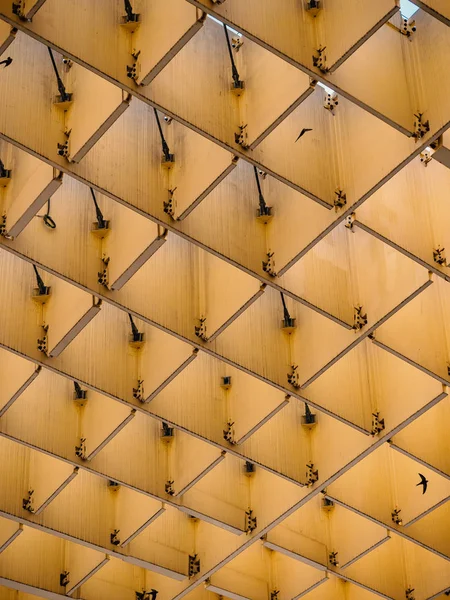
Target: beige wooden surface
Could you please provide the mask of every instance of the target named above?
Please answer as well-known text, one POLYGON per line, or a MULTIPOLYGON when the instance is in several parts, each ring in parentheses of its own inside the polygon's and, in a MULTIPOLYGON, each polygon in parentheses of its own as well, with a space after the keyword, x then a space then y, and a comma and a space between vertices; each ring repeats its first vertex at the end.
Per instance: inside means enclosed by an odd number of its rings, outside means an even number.
POLYGON ((450 19, 450 15, 448 10, 448 6, 446 5, 445 0, 418 0, 418 5, 426 11, 428 10, 431 14, 437 18, 440 18, 443 22, 447 24, 450 19))
POLYGON ((345 6, 334 0, 328 2, 324 10, 315 18, 307 12, 306 7, 299 5, 291 0, 284 0, 275 6, 268 0, 262 3, 250 2, 243 5, 236 0, 218 5, 209 0, 200 0, 192 3, 215 13, 219 19, 222 17, 238 27, 242 31, 247 31, 263 43, 270 46, 286 56, 307 67, 312 67, 311 57, 318 40, 323 46, 328 46, 329 62, 331 66, 363 36, 391 11, 395 8, 395 2, 387 0, 374 5, 369 2, 360 3, 352 2, 345 6), (345 25, 348 35, 344 38, 338 34, 345 25), (317 40, 318 35, 322 36, 317 40))
POLYGON ((30 21, 12 15, 12 2, 0 0, 0 52, 13 63, 0 66, 0 158, 13 177, 0 177, 0 600, 76 598, 87 600, 135 600, 140 593, 158 590, 158 600, 214 600, 218 598, 261 600, 398 600, 413 587, 415 600, 444 600, 449 585, 448 336, 447 255, 436 263, 437 248, 448 248, 448 13, 438 0, 422 0, 411 36, 402 36, 398 1, 324 0, 315 18, 303 2, 236 1, 130 0, 139 23, 123 25, 124 2, 25 1, 30 21), (223 26, 202 13, 202 8, 232 23, 233 56, 246 89, 238 98, 231 91, 232 75, 223 26), (46 45, 53 47, 59 73, 74 102, 65 108, 54 104, 58 88, 46 45), (31 298, 36 285, 33 263, 51 292, 44 305, 31 298), (259 203, 254 164, 265 202, 274 217, 266 224, 256 216, 259 203), (91 188, 109 228, 93 234, 96 218, 91 188), (162 165, 163 150, 153 105, 174 162, 162 165), (419 110, 430 127, 419 140, 412 135, 419 110), (320 72, 311 61, 323 45, 328 72, 320 72), (284 330, 281 291, 296 328, 284 330), (353 330, 355 305, 367 316, 367 323, 353 330), (144 341, 131 344, 130 315, 144 341), (323 83, 338 91, 331 112, 323 83), (68 160, 57 152, 69 130, 68 160), (46 227, 43 218, 48 209, 57 229, 46 227), (235 141, 240 126, 245 126, 244 146, 235 141), (418 484, 421 473, 429 481, 425 495, 418 484), (263 264, 272 253, 273 270, 263 271, 263 264), (69 571, 69 585, 59 586, 63 571, 69 571), (74 380, 87 396, 76 398, 74 380), (206 331, 197 336, 200 319, 205 319, 206 331), (401 525, 393 521, 393 510, 400 510, 401 525), (126 73, 136 63, 136 80, 126 73), (310 410, 315 424, 305 424, 310 410))

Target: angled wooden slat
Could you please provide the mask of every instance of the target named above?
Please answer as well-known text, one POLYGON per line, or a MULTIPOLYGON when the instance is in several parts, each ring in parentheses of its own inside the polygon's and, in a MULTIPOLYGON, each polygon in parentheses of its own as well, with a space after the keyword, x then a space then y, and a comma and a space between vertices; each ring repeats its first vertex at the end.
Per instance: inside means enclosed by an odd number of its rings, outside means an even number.
POLYGON ((208 600, 211 594, 266 600, 361 600, 444 597, 448 584, 450 495, 447 434, 449 367, 447 312, 448 180, 448 16, 441 0, 423 0, 411 6, 397 0, 352 0, 344 10, 338 0, 263 0, 240 5, 236 0, 138 0, 90 3, 85 0, 0 0, 0 272, 0 550, 4 600, 76 596, 89 600, 155 600, 208 600), (400 15, 418 8, 409 22, 400 15), (428 486, 424 494, 419 479, 425 475, 428 486))
POLYGON ((448 6, 446 5, 444 0, 417 0, 416 4, 437 19, 439 19, 448 26, 450 26, 450 13, 448 10, 448 6))
POLYGON ((1 39, 0 48, 0 56, 6 51, 10 44, 14 41, 15 35, 17 31, 16 29, 11 27, 6 23, 2 21, 0 24, 0 41, 1 39))
POLYGON ((307 6, 294 3, 287 0, 274 6, 268 1, 258 4, 251 2, 244 7, 235 1, 224 3, 214 3, 210 0, 189 0, 195 5, 215 15, 218 19, 222 19, 238 29, 252 36, 255 40, 292 63, 311 69, 314 50, 317 43, 314 35, 321 34, 319 42, 320 46, 329 46, 329 66, 337 68, 347 55, 352 53, 398 9, 393 2, 387 1, 376 6, 366 3, 362 6, 355 4, 351 5, 352 19, 348 19, 346 13, 338 2, 330 2, 324 11, 308 13, 307 6), (343 22, 349 29, 345 38, 339 35, 343 22))
POLYGON ((108 555, 105 555, 105 558, 88 573, 71 587, 66 592, 66 596, 70 596, 79 588, 84 584, 93 576, 104 566, 105 566, 110 559, 108 555))
MULTIPOLYGON (((23 531, 23 526, 24 525, 20 524, 19 525, 11 534, 8 538, 3 541, 2 540, 2 544, 0 547, 0 553, 4 551, 23 531)), ((2 530, 4 529, 3 522, 2 524, 2 530)), ((3 530, 2 533, 3 534, 3 530)), ((3 535, 2 536, 3 539, 3 535)))

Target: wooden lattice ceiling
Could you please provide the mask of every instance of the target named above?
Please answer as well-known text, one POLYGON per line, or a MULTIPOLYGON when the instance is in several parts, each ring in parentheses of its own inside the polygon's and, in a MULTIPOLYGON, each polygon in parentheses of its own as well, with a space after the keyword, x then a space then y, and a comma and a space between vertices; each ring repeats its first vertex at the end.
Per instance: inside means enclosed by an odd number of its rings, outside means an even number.
POLYGON ((450 403, 450 133, 450 0, 413 0, 419 11, 404 19, 397 0, 0 0, 0 600, 79 598, 86 600, 247 600, 419 600, 446 599, 450 589, 450 403))

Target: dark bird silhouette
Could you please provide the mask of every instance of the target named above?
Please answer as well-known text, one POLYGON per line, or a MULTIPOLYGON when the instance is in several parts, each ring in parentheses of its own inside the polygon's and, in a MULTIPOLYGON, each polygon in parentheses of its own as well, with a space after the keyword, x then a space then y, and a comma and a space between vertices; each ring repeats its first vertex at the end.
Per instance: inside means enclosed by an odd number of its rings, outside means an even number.
POLYGON ((300 139, 304 134, 310 131, 312 131, 312 129, 308 128, 303 128, 297 138, 294 143, 300 139))
POLYGON ((0 62, 0 65, 3 64, 5 69, 7 67, 13 62, 13 59, 10 57, 8 57, 8 58, 0 62))
POLYGON ((419 474, 421 481, 415 486, 419 486, 422 485, 423 487, 423 493, 424 495, 427 489, 428 480, 426 478, 423 474, 419 473, 419 474))
POLYGON ((158 593, 158 591, 154 589, 151 589, 150 595, 151 599, 151 600, 155 600, 158 593))

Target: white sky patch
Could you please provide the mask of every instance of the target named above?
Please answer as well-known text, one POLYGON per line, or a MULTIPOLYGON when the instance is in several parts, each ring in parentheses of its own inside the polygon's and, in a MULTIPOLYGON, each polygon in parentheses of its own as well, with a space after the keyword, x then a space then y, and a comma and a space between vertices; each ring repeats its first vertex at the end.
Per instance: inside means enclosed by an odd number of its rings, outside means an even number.
POLYGON ((327 94, 329 94, 333 95, 335 92, 335 91, 321 82, 317 82, 317 85, 321 87, 325 90, 327 94))
MULTIPOLYGON (((231 32, 241 37, 242 35, 242 34, 232 28, 228 25, 227 24, 227 29, 231 32)), ((219 24, 223 26, 224 25, 221 21, 214 17, 208 14, 207 16, 214 21, 219 24)))
POLYGON ((414 4, 409 0, 401 0, 400 5, 400 11, 401 13, 404 17, 410 19, 413 14, 419 10, 419 7, 414 4))

